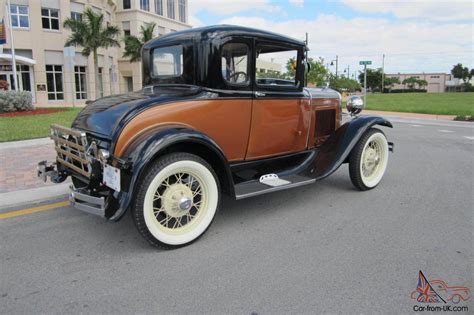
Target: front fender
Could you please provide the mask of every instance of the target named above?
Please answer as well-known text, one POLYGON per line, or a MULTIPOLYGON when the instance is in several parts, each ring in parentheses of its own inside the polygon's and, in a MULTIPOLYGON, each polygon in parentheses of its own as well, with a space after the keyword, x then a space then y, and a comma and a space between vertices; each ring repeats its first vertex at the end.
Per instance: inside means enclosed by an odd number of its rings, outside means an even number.
POLYGON ((215 141, 206 135, 198 131, 184 126, 172 125, 158 127, 150 130, 137 137, 127 148, 124 155, 132 167, 128 170, 129 177, 127 189, 118 194, 117 199, 119 207, 115 214, 109 219, 114 220, 119 220, 123 215, 131 204, 136 188, 137 182, 145 169, 158 155, 171 146, 183 143, 187 144, 191 143, 200 145, 211 151, 223 165, 229 176, 230 172, 227 160, 222 150, 215 141))
POLYGON ((392 123, 380 116, 359 116, 341 126, 332 136, 322 144, 315 160, 314 175, 317 179, 325 178, 337 170, 342 163, 347 159, 350 153, 364 133, 374 125, 379 125, 393 128, 392 123))

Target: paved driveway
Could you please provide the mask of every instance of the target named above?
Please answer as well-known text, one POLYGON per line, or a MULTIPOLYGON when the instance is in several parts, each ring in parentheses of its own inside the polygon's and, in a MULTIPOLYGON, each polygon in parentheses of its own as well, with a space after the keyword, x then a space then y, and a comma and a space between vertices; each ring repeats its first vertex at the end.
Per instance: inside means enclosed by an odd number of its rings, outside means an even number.
MULTIPOLYGON (((419 271, 423 271, 428 279, 442 279, 450 285, 472 286, 473 264, 473 175, 474 137, 472 125, 445 123, 429 125, 411 122, 396 122, 394 130, 384 129, 390 140, 395 142, 395 153, 390 155, 389 168, 380 186, 369 192, 354 191, 345 165, 330 177, 313 185, 240 201, 224 200, 218 217, 206 235, 193 245, 173 251, 163 251, 152 248, 138 235, 129 216, 115 224, 67 207, 0 221, 1 254, 0 295, 0 313, 79 313, 217 313, 267 314, 276 313, 414 313, 413 307, 420 304, 410 298, 410 293, 416 289, 419 271)), ((458 305, 473 307, 472 299, 466 303, 462 302, 458 305)))

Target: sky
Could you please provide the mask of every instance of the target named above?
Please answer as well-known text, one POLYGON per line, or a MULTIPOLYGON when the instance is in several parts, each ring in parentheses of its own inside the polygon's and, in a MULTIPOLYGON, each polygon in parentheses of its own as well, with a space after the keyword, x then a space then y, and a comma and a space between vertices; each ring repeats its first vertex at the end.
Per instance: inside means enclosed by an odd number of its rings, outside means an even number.
MULTIPOLYGON (((221 24, 239 25, 257 28, 283 34, 303 41, 308 31, 310 49, 309 56, 313 58, 323 57, 325 64, 329 64, 338 57, 338 70, 339 74, 349 71, 351 78, 354 73, 363 69, 358 62, 362 60, 370 60, 374 69, 382 66, 384 56, 385 73, 421 73, 442 72, 449 73, 453 66, 459 62, 470 68, 474 68, 474 0, 386 0, 382 1, 374 0, 189 0, 190 22, 194 27, 221 24)), ((331 71, 335 73, 335 66, 327 65, 331 71)))

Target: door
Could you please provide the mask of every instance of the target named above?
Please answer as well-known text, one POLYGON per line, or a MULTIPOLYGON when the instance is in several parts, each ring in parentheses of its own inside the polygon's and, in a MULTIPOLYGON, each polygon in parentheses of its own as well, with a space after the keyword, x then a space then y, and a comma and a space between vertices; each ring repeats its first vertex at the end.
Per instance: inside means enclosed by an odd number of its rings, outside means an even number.
POLYGON ((246 157, 247 160, 258 159, 301 151, 307 148, 308 135, 311 119, 311 110, 309 100, 302 91, 304 70, 302 66, 303 51, 302 47, 288 46, 266 42, 256 42, 256 70, 255 91, 252 106, 252 116, 250 136, 246 157))

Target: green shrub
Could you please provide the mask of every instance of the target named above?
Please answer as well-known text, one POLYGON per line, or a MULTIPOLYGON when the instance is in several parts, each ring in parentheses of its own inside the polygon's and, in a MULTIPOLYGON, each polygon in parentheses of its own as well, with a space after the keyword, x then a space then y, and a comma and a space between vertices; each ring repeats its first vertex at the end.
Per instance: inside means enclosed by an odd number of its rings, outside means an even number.
POLYGON ((0 112, 4 112, 25 111, 34 110, 34 107, 32 103, 32 96, 30 92, 26 91, 0 91, 0 112))

